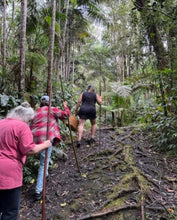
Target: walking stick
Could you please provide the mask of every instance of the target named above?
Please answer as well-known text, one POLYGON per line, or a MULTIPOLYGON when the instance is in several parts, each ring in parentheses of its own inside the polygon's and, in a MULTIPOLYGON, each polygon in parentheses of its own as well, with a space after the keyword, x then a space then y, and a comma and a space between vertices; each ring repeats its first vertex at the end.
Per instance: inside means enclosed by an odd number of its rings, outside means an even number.
MULTIPOLYGON (((48 153, 48 149, 46 149, 45 152, 45 156, 44 169, 43 184, 43 191, 42 198, 43 196, 42 207, 42 220, 45 220, 45 205, 46 189, 46 175, 47 167, 48 153)), ((49 96, 49 103, 48 112, 47 123, 47 127, 46 140, 50 139, 49 138, 49 125, 50 119, 51 103, 51 99, 52 89, 52 85, 50 81, 50 83, 49 96)))
MULTIPOLYGON (((71 130, 70 122, 69 121, 69 116, 67 120, 68 120, 68 121, 70 136, 71 140, 74 153, 74 154, 76 161, 77 167, 79 172, 81 173, 79 164, 77 156, 76 151, 74 144, 73 138, 71 130)), ((62 90, 63 102, 65 100, 63 87, 61 75, 60 75, 61 89, 62 90)))
MULTIPOLYGON (((49 98, 48 116, 47 119, 47 129, 46 138, 48 141, 49 137, 49 131, 50 115, 51 105, 52 87, 52 76, 53 58, 54 45, 55 37, 55 22, 56 4, 56 0, 51 0, 52 14, 52 19, 50 31, 50 40, 49 57, 48 75, 48 86, 47 91, 49 98)), ((48 149, 46 149, 45 152, 45 159, 44 168, 43 185, 43 194, 42 211, 42 220, 44 220, 46 219, 45 212, 45 205, 46 187, 46 175, 47 167, 48 153, 48 149)))
MULTIPOLYGON (((101 104, 99 107, 99 146, 101 142, 101 104)), ((99 94, 101 97, 101 82, 100 80, 99 87, 99 94)))

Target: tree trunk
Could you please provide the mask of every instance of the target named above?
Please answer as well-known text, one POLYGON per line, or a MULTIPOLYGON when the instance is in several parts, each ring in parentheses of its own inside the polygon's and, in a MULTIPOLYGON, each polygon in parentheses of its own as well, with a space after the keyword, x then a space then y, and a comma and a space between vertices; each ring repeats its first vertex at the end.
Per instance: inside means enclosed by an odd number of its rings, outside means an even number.
MULTIPOLYGON (((148 0, 136 0, 135 3, 136 8, 137 8, 141 15, 141 17, 145 25, 149 40, 151 45, 153 46, 155 54, 156 54, 157 62, 157 66, 158 70, 163 70, 168 67, 168 60, 166 55, 166 51, 163 44, 159 31, 153 16, 152 17, 152 13, 149 13, 148 6, 148 0)), ((164 115, 167 116, 167 110, 165 96, 163 86, 162 78, 162 74, 160 72, 159 77, 159 81, 160 89, 164 111, 164 115)))
POLYGON ((20 48, 20 70, 19 87, 19 98, 23 100, 24 100, 25 83, 25 51, 26 35, 26 27, 27 11, 27 0, 22 0, 21 3, 21 31, 20 48))
MULTIPOLYGON (((59 41, 60 53, 59 61, 58 61, 60 65, 61 72, 60 74, 61 76, 65 74, 65 79, 66 77, 66 73, 65 62, 63 62, 65 58, 64 59, 65 55, 65 52, 64 54, 65 48, 66 39, 66 35, 68 20, 68 14, 70 1, 68 0, 66 1, 65 2, 65 9, 66 7, 65 15, 66 17, 64 25, 63 32, 62 36, 60 36, 59 41)), ((62 9, 61 11, 61 1, 59 0, 58 6, 59 5, 58 9, 61 14, 62 9)), ((59 23, 60 25, 60 22, 59 23)), ((67 55, 67 52, 66 53, 67 55)))
POLYGON ((170 76, 170 89, 173 88, 173 76, 174 72, 177 68, 177 64, 176 60, 177 54, 177 46, 176 42, 177 30, 177 26, 174 26, 170 28, 168 36, 168 41, 169 55, 170 69, 172 70, 170 76))
POLYGON ((69 79, 70 67, 70 58, 71 54, 69 53, 71 53, 70 48, 71 50, 70 45, 70 41, 68 37, 68 43, 66 49, 66 67, 65 65, 66 71, 66 81, 70 80, 69 79))
POLYGON ((55 32, 55 21, 56 5, 56 0, 52 0, 52 21, 50 31, 50 43, 49 54, 48 69, 48 74, 47 89, 47 94, 49 94, 51 90, 51 82, 52 76, 53 60, 53 54, 54 48, 55 32))
POLYGON ((9 35, 14 24, 15 10, 15 4, 14 0, 12 2, 12 14, 11 21, 9 25, 9 29, 8 30, 6 39, 8 39, 9 35))
POLYGON ((2 53, 2 60, 3 68, 3 72, 5 72, 6 68, 6 0, 4 0, 3 3, 4 3, 3 12, 3 38, 2 53))
POLYGON ((73 62, 72 65, 72 84, 74 84, 74 80, 75 66, 75 50, 74 52, 75 48, 75 40, 73 43, 73 48, 72 61, 73 62))

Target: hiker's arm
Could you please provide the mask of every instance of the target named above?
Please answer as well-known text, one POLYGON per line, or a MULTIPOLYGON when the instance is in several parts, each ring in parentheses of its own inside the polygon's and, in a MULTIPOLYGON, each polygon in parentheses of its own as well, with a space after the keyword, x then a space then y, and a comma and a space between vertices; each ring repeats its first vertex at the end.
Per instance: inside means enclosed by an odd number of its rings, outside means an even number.
POLYGON ((76 105, 75 111, 75 115, 77 115, 77 113, 78 109, 81 104, 82 100, 82 98, 83 92, 80 96, 78 101, 76 105))
POLYGON ((101 105, 102 103, 102 96, 99 96, 97 93, 96 95, 96 99, 98 104, 101 105))
POLYGON ((51 145, 51 144, 50 140, 47 140, 45 141, 41 144, 36 144, 34 148, 27 153, 28 157, 30 155, 36 154, 45 149, 50 147, 51 145))

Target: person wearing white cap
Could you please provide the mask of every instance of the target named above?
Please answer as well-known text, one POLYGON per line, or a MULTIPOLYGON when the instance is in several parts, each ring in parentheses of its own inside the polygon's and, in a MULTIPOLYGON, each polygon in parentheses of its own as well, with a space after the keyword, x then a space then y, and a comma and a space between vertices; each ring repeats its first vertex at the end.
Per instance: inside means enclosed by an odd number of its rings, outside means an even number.
MULTIPOLYGON (((49 105, 49 96, 46 96, 46 95, 41 97, 40 102, 40 107, 36 112, 35 116, 31 122, 31 123, 30 127, 32 131, 34 139, 34 142, 37 144, 42 143, 45 139, 46 141, 47 131, 47 125, 49 105)), ((51 142, 51 146, 48 150, 47 169, 46 177, 47 176, 48 178, 48 168, 51 154, 52 150, 52 147, 61 141, 60 130, 58 123, 58 119, 62 120, 70 116, 70 111, 68 107, 67 106, 67 101, 65 101, 64 103, 63 101, 64 110, 59 109, 51 106, 50 112, 49 123, 49 139, 51 142)), ((40 200, 42 198, 43 184, 44 167, 45 157, 45 151, 42 151, 40 155, 40 164, 38 172, 36 187, 35 192, 35 198, 36 200, 40 200)))

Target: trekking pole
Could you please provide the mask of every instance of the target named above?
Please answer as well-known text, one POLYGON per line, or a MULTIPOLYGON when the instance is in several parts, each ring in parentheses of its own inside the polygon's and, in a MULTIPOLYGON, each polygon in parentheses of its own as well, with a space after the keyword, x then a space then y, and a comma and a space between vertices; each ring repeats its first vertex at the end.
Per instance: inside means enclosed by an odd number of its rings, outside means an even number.
MULTIPOLYGON (((42 220, 45 220, 45 205, 46 189, 46 175, 47 167, 48 153, 48 149, 46 149, 45 152, 45 156, 44 169, 43 184, 43 189, 42 198, 43 196, 42 205, 42 220)), ((51 99, 52 89, 52 85, 50 82, 50 88, 48 96, 49 94, 49 103, 48 112, 47 123, 47 127, 46 140, 50 139, 49 138, 49 127, 50 119, 51 103, 51 99)))
MULTIPOLYGON (((101 104, 99 107, 99 146, 101 143, 101 104)), ((101 82, 100 80, 99 87, 99 94, 101 97, 101 82)))
MULTIPOLYGON (((78 160, 75 147, 74 144, 73 138, 72 134, 71 129, 69 118, 68 116, 67 121, 68 119, 68 124, 70 135, 71 140, 73 149, 76 162, 77 166, 79 172, 81 173, 81 172, 78 160)), ((60 76, 61 90, 62 90, 63 102, 65 100, 63 87, 61 75, 60 76)))

